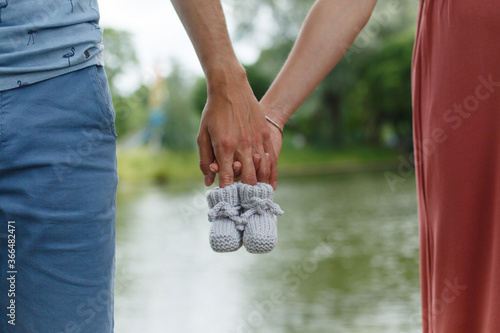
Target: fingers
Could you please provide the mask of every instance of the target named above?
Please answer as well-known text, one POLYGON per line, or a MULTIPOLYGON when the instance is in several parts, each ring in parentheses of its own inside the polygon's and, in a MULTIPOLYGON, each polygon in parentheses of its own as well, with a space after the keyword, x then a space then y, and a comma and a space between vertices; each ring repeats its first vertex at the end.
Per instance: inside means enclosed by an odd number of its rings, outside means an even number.
POLYGON ((209 168, 211 172, 216 173, 214 174, 218 173, 219 169, 219 167, 217 163, 218 162, 213 162, 215 163, 210 164, 209 168))
POLYGON ((259 182, 265 183, 269 183, 270 169, 270 162, 267 153, 263 153, 261 158, 259 167, 257 170, 257 177, 259 182))
POLYGON ((220 170, 219 171, 219 187, 222 188, 232 184, 234 180, 234 173, 232 165, 233 162, 232 159, 227 159, 224 161, 220 161, 218 160, 220 170))
POLYGON ((256 170, 254 164, 253 156, 242 156, 237 158, 241 162, 242 166, 241 177, 241 181, 246 184, 252 185, 256 185, 257 183, 257 177, 256 170))
POLYGON ((266 155, 268 155, 269 163, 269 183, 273 188, 275 191, 277 188, 278 173, 277 164, 277 157, 274 148, 271 143, 267 143, 266 145, 265 143, 265 150, 267 151, 266 155))
POLYGON ((258 154, 254 154, 253 157, 254 166, 257 171, 260 167, 262 157, 258 154))
POLYGON ((237 182, 241 181, 242 164, 238 161, 236 161, 234 162, 233 163, 234 181, 237 182))
POLYGON ((241 162, 237 161, 236 161, 234 162, 233 163, 233 167, 234 175, 235 179, 239 178, 241 175, 242 170, 242 166, 241 162))
POLYGON ((274 162, 272 161, 270 155, 269 157, 271 165, 270 176, 269 182, 275 191, 277 188, 278 173, 277 164, 277 158, 274 162))
MULTIPOLYGON (((235 178, 241 176, 242 165, 241 164, 239 161, 235 161, 234 163, 233 161, 233 168, 234 176, 235 178)), ((219 166, 217 162, 212 162, 214 163, 210 164, 209 168, 212 173, 217 174, 219 171, 219 166)))
MULTIPOLYGON (((277 173, 272 168, 273 164, 272 163, 271 156, 269 153, 265 153, 265 159, 267 163, 271 168, 270 174, 268 182, 272 185, 274 189, 276 189, 277 183, 277 173)), ((243 167, 241 162, 235 160, 232 165, 234 181, 240 181, 242 177, 242 169, 243 167)), ((253 162, 253 166, 258 174, 261 169, 262 161, 262 157, 258 154, 254 154, 252 157, 253 162)), ((209 165, 209 169, 212 184, 214 181, 215 176, 219 171, 219 164, 215 161, 209 165)), ((258 178, 258 181, 263 182, 267 182, 262 178, 258 178)))
POLYGON ((233 169, 234 155, 234 147, 230 144, 227 143, 225 144, 214 145, 215 159, 217 161, 219 168, 219 187, 223 188, 233 183, 234 173, 233 169))
POLYGON ((200 132, 197 140, 199 149, 199 160, 200 158, 199 166, 204 176, 204 181, 206 186, 211 186, 215 179, 215 172, 210 171, 210 165, 214 160, 215 157, 209 137, 207 134, 200 132))
MULTIPOLYGON (((232 167, 233 167, 234 177, 234 181, 239 181, 241 178, 242 166, 241 162, 237 161, 234 161, 232 167)), ((259 170, 260 169, 262 157, 258 154, 254 154, 252 157, 254 165, 255 170, 259 170)), ((217 174, 219 171, 219 166, 216 160, 215 162, 211 163, 209 167, 209 169, 212 173, 217 174)), ((270 156, 267 152, 265 155, 269 163, 270 163, 270 156)))

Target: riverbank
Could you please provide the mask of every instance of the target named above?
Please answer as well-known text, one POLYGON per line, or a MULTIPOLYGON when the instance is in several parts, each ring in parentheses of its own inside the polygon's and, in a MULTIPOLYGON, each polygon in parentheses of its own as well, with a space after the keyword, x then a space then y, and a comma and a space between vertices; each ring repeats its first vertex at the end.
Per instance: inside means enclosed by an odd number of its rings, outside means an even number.
MULTIPOLYGON (((280 154, 278 169, 280 177, 288 177, 312 174, 324 174, 370 170, 391 169, 397 167, 400 152, 395 150, 364 147, 330 150, 312 149, 286 149, 280 154)), ((163 185, 173 183, 180 183, 201 181, 202 177, 198 165, 198 151, 189 151, 179 152, 164 150, 154 151, 147 148, 132 149, 118 149, 117 153, 120 182, 163 185)))

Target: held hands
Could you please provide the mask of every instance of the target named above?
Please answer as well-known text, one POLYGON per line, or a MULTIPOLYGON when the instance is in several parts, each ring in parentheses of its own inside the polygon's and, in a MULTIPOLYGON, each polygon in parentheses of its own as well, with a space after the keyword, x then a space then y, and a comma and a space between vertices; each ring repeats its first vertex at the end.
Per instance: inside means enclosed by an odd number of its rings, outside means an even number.
POLYGON ((277 182, 277 155, 275 151, 275 146, 281 148, 281 134, 277 128, 272 129, 270 124, 266 121, 264 112, 256 99, 243 71, 241 72, 224 73, 212 76, 208 80, 208 96, 207 103, 203 111, 197 142, 200 156, 200 168, 205 178, 205 183, 208 187, 213 184, 217 171, 219 175, 219 186, 224 187, 233 183, 234 178, 240 175, 243 183, 254 185, 258 182, 270 183, 275 189, 277 182), (274 142, 276 135, 279 135, 279 146, 274 142))
MULTIPOLYGON (((282 135, 278 128, 272 124, 268 124, 270 132, 270 139, 274 148, 277 158, 279 155, 281 150, 282 144, 282 135)), ((241 180, 241 176, 242 166, 241 162, 236 161, 232 164, 234 175, 234 181, 238 181, 241 180)), ((210 164, 209 169, 213 175, 217 174, 219 170, 219 166, 217 162, 213 162, 215 163, 210 164)), ((257 171, 260 167, 261 157, 258 155, 254 155, 253 159, 254 161, 254 166, 257 171)), ((266 153, 266 157, 270 160, 270 155, 266 153)), ((274 186, 275 191, 277 186, 274 186)))
MULTIPOLYGON (((200 154, 200 167, 205 177, 205 185, 212 185, 215 179, 215 172, 219 170, 219 186, 224 187, 232 183, 234 178, 233 163, 237 161, 236 170, 240 170, 243 183, 254 184, 258 181, 270 183, 275 189, 277 180, 277 157, 281 148, 281 139, 277 128, 272 128, 270 124, 266 124, 264 108, 260 108, 247 81, 245 72, 237 60, 229 37, 220 0, 203 1, 189 0, 171 0, 192 41, 207 78, 208 86, 208 99, 203 114, 198 137, 198 143, 200 154), (211 172, 210 166, 216 160, 218 168, 214 165, 211 172)), ((266 105, 281 106, 277 113, 266 113, 275 121, 282 126, 344 55, 338 44, 351 45, 362 27, 366 24, 377 0, 361 1, 339 1, 317 0, 309 13, 296 42, 285 64, 261 102, 266 101, 266 105), (335 30, 341 33, 328 33, 335 30)))

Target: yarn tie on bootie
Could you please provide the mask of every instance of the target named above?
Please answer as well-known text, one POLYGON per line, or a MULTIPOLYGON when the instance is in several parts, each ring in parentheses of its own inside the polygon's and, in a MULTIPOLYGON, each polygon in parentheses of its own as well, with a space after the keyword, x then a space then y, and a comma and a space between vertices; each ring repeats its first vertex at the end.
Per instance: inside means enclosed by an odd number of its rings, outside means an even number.
POLYGON ((241 206, 233 206, 227 202, 220 202, 213 207, 213 208, 209 210, 208 215, 209 222, 213 222, 216 218, 228 218, 232 220, 235 224, 238 230, 243 231, 246 221, 240 216, 240 212, 241 206))
POLYGON ((266 212, 275 215, 280 216, 284 214, 279 205, 274 203, 272 200, 255 197, 253 197, 245 203, 242 203, 242 207, 245 209, 245 213, 240 216, 245 219, 254 214, 264 215, 266 212))
POLYGON ((240 206, 233 206, 227 202, 218 202, 213 208, 209 210, 208 215, 209 221, 212 222, 218 217, 225 217, 230 219, 236 222, 240 220, 239 214, 240 212, 240 206))

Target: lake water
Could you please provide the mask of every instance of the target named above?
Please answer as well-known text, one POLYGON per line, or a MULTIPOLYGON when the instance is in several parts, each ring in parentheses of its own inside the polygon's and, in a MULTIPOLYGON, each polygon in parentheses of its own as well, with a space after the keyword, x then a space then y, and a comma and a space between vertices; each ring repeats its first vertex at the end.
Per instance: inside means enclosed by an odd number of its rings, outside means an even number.
POLYGON ((248 254, 244 248, 229 254, 214 253, 209 246, 207 212, 204 187, 121 189, 118 196, 117 229, 117 262, 115 306, 115 325, 117 333, 142 332, 203 333, 321 333, 325 332, 398 333, 415 333, 420 331, 420 302, 418 272, 418 232, 416 198, 414 179, 408 179, 391 192, 382 172, 312 176, 281 179, 274 199, 286 213, 279 220, 279 241, 275 251, 265 255, 248 254))

